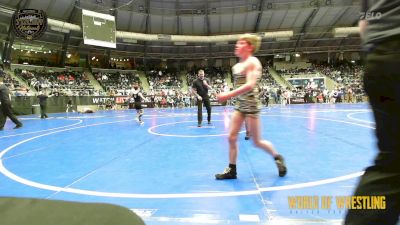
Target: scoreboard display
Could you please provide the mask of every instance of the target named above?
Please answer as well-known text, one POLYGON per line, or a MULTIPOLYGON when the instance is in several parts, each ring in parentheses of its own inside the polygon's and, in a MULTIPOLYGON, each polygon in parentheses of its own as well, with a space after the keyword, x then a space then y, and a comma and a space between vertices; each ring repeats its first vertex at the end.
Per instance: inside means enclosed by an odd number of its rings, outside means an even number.
POLYGON ((116 32, 115 17, 111 15, 99 13, 87 10, 82 10, 82 23, 84 44, 112 48, 116 48, 116 32))

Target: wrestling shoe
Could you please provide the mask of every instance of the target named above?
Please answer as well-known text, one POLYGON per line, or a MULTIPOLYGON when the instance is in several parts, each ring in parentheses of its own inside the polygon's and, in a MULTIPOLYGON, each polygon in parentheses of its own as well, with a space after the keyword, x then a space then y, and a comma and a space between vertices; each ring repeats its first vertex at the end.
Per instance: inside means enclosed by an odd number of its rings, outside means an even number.
POLYGON ((217 180, 232 179, 236 179, 237 177, 237 173, 232 168, 228 167, 226 168, 225 168, 224 172, 220 174, 216 174, 215 177, 217 180))
POLYGON ((284 158, 280 155, 279 154, 276 158, 275 156, 275 162, 278 168, 279 174, 280 177, 284 177, 285 176, 287 172, 287 168, 285 164, 284 158))
POLYGON ((12 129, 17 129, 22 127, 24 125, 20 124, 18 124, 12 129))
POLYGON ((251 139, 250 138, 250 136, 249 132, 246 132, 246 135, 244 139, 247 140, 251 139))

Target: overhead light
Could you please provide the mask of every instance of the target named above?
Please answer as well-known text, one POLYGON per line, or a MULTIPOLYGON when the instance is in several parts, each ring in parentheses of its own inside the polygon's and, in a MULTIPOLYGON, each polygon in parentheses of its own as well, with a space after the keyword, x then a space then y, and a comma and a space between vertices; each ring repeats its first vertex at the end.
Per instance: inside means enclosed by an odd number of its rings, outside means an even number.
POLYGON ((90 59, 94 60, 95 58, 95 56, 94 56, 90 59))
POLYGON ((300 55, 301 54, 297 53, 296 52, 295 57, 300 57, 300 55))
POLYGON ((171 35, 163 34, 158 34, 157 36, 158 40, 161 40, 166 41, 171 40, 171 35))
POLYGON ((123 37, 122 41, 128 43, 137 43, 137 40, 130 39, 124 38, 123 37))
POLYGON ((282 31, 268 32, 264 32, 258 33, 261 37, 268 38, 276 38, 278 40, 289 40, 292 36, 293 38, 293 31, 291 30, 287 30, 289 31, 282 31))
POLYGON ((288 37, 278 37, 277 36, 276 41, 287 41, 291 39, 288 37))
POLYGON ((2 7, 0 8, 0 12, 2 12, 8 14, 12 14, 15 12, 13 10, 2 7))
POLYGON ((58 27, 52 26, 50 26, 50 29, 54 31, 65 33, 70 33, 70 30, 65 28, 58 27))
POLYGON ((333 29, 333 33, 334 37, 347 37, 348 35, 355 34, 359 34, 360 32, 360 28, 358 27, 338 27, 333 29))
POLYGON ((185 42, 174 42, 174 45, 183 46, 183 45, 187 45, 187 43, 185 42))
POLYGON ((228 45, 229 44, 228 41, 224 41, 222 42, 216 42, 215 46, 216 45, 228 45))

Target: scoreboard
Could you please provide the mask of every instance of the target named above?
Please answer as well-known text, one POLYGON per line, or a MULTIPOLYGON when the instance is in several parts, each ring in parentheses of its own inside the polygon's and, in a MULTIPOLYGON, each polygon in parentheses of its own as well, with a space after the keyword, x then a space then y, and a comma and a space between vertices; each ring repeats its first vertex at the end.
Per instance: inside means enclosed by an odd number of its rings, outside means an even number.
POLYGON ((99 13, 87 10, 82 10, 82 23, 84 44, 112 48, 116 48, 116 32, 115 17, 111 15, 99 13))

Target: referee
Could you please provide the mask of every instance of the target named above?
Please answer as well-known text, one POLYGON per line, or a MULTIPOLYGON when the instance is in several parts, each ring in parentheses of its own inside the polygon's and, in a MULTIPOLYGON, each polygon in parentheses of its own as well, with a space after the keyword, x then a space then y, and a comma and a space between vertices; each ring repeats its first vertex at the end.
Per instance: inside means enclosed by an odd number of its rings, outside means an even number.
POLYGON ((365 57, 364 87, 368 96, 376 124, 375 132, 379 151, 372 166, 368 167, 359 182, 353 196, 378 196, 385 197, 385 205, 384 209, 375 210, 367 209, 349 209, 344 222, 345 225, 397 225, 400 213, 400 93, 400 74, 399 70, 400 60, 400 0, 362 0, 363 8, 362 18, 359 23, 361 32, 362 44, 365 57))
POLYGON ((211 124, 211 109, 210 100, 208 94, 208 90, 212 88, 209 84, 210 83, 208 79, 205 79, 205 74, 204 70, 199 70, 198 73, 198 78, 193 82, 192 89, 192 93, 197 97, 198 115, 198 127, 202 127, 202 109, 203 103, 207 110, 207 115, 208 124, 211 124))
POLYGON ((22 127, 22 123, 14 116, 12 112, 11 101, 11 96, 9 90, 3 81, 4 81, 4 76, 0 74, 0 101, 1 105, 0 110, 0 130, 3 130, 6 122, 6 118, 8 117, 17 125, 13 128, 16 129, 22 127))

